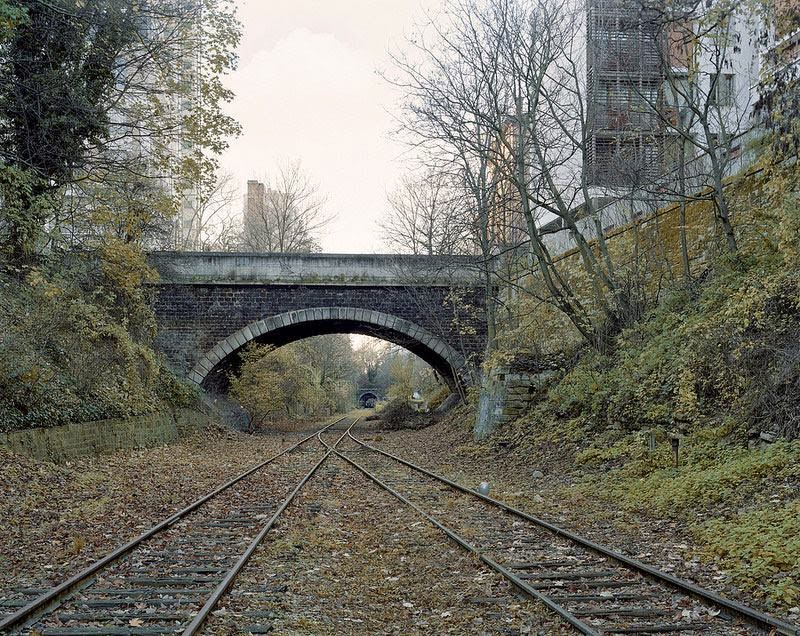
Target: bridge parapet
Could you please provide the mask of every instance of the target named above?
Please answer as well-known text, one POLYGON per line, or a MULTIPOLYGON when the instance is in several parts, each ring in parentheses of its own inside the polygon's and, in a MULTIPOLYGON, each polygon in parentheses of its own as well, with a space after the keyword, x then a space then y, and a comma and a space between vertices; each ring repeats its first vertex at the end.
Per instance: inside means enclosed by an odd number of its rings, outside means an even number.
POLYGON ((286 285, 297 284, 310 285, 413 286, 474 286, 478 279, 479 261, 473 256, 455 256, 439 257, 406 255, 243 253, 195 252, 154 252, 148 255, 148 261, 159 273, 162 283, 247 285, 254 284, 286 285))

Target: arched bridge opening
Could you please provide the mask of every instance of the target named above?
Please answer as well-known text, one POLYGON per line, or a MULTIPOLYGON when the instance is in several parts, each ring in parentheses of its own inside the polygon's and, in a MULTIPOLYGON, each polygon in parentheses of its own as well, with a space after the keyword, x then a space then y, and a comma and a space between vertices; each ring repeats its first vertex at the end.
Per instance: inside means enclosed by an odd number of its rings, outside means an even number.
POLYGON ((410 351, 429 364, 453 390, 460 381, 466 362, 464 356, 441 339, 414 323, 382 312, 351 307, 320 307, 310 309, 287 312, 251 323, 222 340, 200 357, 189 374, 189 378, 210 392, 227 392, 229 374, 236 372, 240 361, 240 351, 250 343, 278 347, 309 337, 339 333, 367 335, 394 343, 410 351))
POLYGON ((406 348, 432 366, 452 388, 471 376, 470 369, 479 364, 485 346, 486 330, 484 290, 478 282, 478 265, 474 257, 432 257, 381 255, 282 254, 161 252, 149 254, 148 260, 161 277, 153 286, 153 310, 159 327, 155 343, 175 370, 209 391, 226 391, 229 374, 237 369, 242 348, 251 343, 278 347, 308 337, 337 333, 361 334, 376 337, 406 348))

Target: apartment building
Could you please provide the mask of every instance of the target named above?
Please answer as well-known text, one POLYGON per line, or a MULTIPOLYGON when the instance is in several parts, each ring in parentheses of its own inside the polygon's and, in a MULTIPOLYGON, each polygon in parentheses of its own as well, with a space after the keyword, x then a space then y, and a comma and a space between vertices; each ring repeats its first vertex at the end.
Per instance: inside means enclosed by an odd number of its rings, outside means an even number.
POLYGON ((590 131, 586 156, 589 185, 612 188, 640 185, 658 176, 663 127, 653 107, 659 103, 664 78, 662 40, 658 31, 657 12, 643 8, 634 0, 589 0, 587 7, 587 52, 586 69, 587 127, 590 131))
MULTIPOLYGON (((578 201, 575 210, 579 229, 592 235, 595 215, 599 215, 605 232, 675 201, 681 194, 702 191, 709 183, 711 153, 724 164, 726 175, 736 174, 753 161, 747 152, 748 140, 761 132, 756 107, 765 55, 763 16, 749 12, 743 4, 733 4, 727 18, 710 28, 703 15, 710 6, 705 3, 668 3, 639 0, 588 0, 586 10, 586 95, 587 145, 584 168, 590 188, 591 205, 578 201)), ((545 244, 555 254, 571 249, 575 245, 558 218, 547 219, 545 244)), ((792 12, 800 0, 777 0, 793 6, 792 12)), ((789 42, 794 35, 783 35, 781 42, 789 42)))

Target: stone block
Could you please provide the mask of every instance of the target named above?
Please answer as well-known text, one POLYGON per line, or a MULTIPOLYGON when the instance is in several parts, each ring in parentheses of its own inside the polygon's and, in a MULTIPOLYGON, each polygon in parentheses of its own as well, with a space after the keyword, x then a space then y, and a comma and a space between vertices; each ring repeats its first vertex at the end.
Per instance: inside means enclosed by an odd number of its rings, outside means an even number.
POLYGON ((189 380, 194 383, 198 385, 200 385, 205 377, 201 375, 194 370, 189 374, 189 380))
POLYGON ((239 348, 245 345, 248 341, 244 335, 241 331, 237 331, 233 336, 235 341, 239 348))

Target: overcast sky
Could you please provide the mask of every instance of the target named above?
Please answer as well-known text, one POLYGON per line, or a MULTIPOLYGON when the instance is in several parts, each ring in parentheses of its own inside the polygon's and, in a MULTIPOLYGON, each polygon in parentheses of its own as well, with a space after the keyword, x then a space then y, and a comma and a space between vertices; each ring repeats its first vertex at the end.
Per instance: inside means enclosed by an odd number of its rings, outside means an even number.
POLYGON ((238 69, 227 82, 237 95, 229 110, 241 123, 244 131, 222 158, 222 169, 233 173, 243 192, 248 178, 263 178, 282 160, 298 158, 328 197, 328 210, 337 217, 322 237, 323 250, 329 252, 386 252, 380 240, 378 222, 386 210, 386 192, 402 172, 405 147, 391 136, 393 106, 397 95, 375 72, 387 65, 387 50, 401 44, 423 7, 436 7, 441 0, 237 0, 244 29, 238 69))

